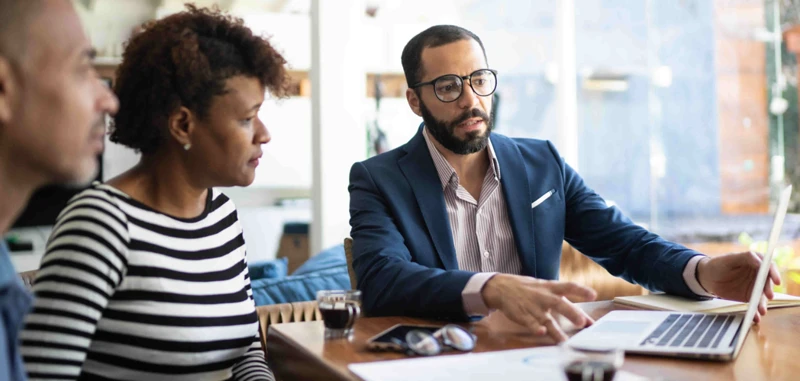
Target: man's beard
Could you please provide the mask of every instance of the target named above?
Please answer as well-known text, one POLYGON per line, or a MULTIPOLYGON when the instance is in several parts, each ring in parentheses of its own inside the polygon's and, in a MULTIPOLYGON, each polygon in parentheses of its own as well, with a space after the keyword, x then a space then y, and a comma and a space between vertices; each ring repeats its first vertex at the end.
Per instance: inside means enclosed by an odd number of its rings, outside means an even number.
MULTIPOLYGON (((97 179, 100 172, 103 152, 100 152, 97 157, 97 163, 90 169, 78 174, 73 173, 62 178, 57 178, 51 183, 70 189, 84 189, 97 179)), ((102 114, 93 124, 91 131, 91 136, 98 135, 101 131, 105 136, 106 130, 105 114, 102 114)))
POLYGON ((458 154, 463 155, 475 153, 484 149, 488 144, 489 137, 493 128, 491 117, 477 107, 467 111, 453 121, 448 122, 437 120, 430 112, 420 99, 420 109, 424 123, 430 134, 443 146, 452 152, 458 154), (485 132, 477 131, 471 131, 467 133, 466 138, 462 140, 455 135, 456 126, 469 119, 476 117, 481 118, 487 127, 485 132))

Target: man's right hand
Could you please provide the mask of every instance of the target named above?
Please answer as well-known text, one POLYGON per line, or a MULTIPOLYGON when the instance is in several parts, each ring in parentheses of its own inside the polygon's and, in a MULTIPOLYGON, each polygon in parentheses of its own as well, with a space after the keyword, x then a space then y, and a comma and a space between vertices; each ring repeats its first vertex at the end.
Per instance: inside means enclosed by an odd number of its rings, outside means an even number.
POLYGON ((542 335, 547 334, 554 339, 557 343, 565 341, 567 337, 552 314, 557 313, 568 319, 578 328, 582 328, 592 324, 593 319, 567 299, 579 302, 592 301, 596 299, 596 291, 572 282, 562 282, 542 280, 530 277, 505 274, 497 274, 487 281, 481 292, 484 302, 488 308, 501 311, 511 320, 528 328, 536 334, 542 335))

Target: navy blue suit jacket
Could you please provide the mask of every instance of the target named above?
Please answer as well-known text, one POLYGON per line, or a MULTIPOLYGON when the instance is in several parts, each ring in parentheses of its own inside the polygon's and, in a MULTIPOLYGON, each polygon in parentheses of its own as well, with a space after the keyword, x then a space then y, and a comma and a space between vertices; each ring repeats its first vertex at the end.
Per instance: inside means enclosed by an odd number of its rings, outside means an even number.
MULTIPOLYGON (((416 135, 405 145, 352 166, 350 174, 350 220, 353 243, 353 265, 362 295, 364 312, 372 316, 395 315, 465 319, 461 294, 473 272, 459 270, 441 184, 420 128, 416 135)), ((559 155, 552 143, 540 140, 510 138, 494 133, 490 137, 500 165, 502 188, 523 274, 541 279, 557 280, 563 239, 602 266, 612 274, 651 290, 697 298, 686 285, 682 273, 690 258, 700 253, 669 242, 633 223, 615 207, 609 207, 559 155), (531 203, 552 189, 554 194, 534 209, 531 203)))

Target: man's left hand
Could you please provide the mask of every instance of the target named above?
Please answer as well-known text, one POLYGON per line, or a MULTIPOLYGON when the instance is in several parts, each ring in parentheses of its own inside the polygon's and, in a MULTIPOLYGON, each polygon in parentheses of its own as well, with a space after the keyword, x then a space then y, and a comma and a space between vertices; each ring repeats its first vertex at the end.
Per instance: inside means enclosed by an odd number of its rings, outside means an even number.
MULTIPOLYGON (((748 302, 761 264, 763 255, 752 252, 744 252, 740 253, 728 254, 703 259, 698 263, 697 278, 700 284, 706 291, 723 299, 748 302)), ((781 284, 781 279, 776 266, 773 262, 770 267, 768 279, 764 287, 755 320, 757 322, 761 321, 761 317, 767 313, 767 299, 773 299, 774 295, 772 288, 772 284, 781 284)))

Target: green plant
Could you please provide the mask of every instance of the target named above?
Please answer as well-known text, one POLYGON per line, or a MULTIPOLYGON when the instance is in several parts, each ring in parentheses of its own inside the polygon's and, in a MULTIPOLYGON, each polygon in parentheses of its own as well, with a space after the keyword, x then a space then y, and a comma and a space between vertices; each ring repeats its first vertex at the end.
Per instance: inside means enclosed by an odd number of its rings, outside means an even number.
MULTIPOLYGON (((782 276, 783 280, 783 284, 774 286, 774 291, 784 293, 787 291, 787 282, 800 284, 800 271, 791 271, 794 270, 800 270, 800 256, 796 255, 793 248, 789 245, 776 247, 773 256, 773 260, 782 276)), ((748 233, 744 232, 739 235, 738 239, 739 243, 749 248, 749 250, 760 253, 766 252, 768 243, 767 241, 755 241, 748 233)))

